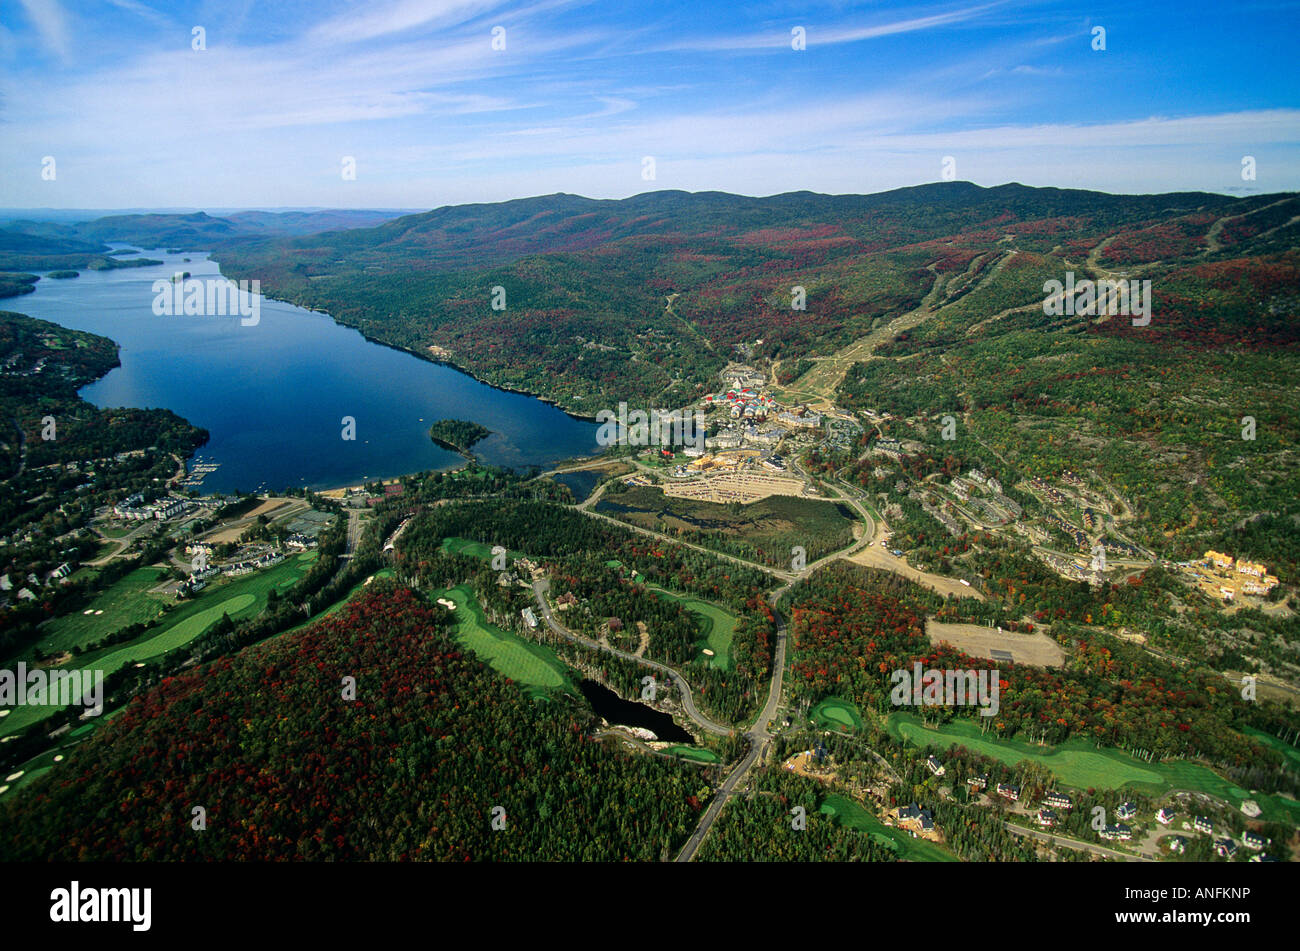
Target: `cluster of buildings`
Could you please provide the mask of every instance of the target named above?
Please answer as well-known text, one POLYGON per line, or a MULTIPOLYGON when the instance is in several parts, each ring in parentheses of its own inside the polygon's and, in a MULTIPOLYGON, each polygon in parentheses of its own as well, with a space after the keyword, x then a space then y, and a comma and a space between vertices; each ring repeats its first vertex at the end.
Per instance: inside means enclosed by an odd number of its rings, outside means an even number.
MULTIPOLYGON (((771 452, 786 438, 792 435, 798 439, 814 438, 827 419, 804 405, 788 408, 782 406, 764 388, 767 382, 761 373, 747 366, 732 366, 722 373, 725 388, 717 393, 705 395, 700 404, 704 410, 723 410, 727 418, 715 433, 704 440, 703 446, 686 446, 680 451, 696 461, 677 469, 674 475, 683 479, 701 472, 729 468, 740 469, 751 462, 758 463, 775 472, 784 472, 786 462, 771 452), (753 458, 727 454, 735 451, 753 451, 753 458)), ((849 429, 832 431, 831 436, 844 442, 849 429)))
POLYGON ((1207 593, 1220 595, 1225 601, 1230 601, 1237 593, 1264 597, 1278 585, 1279 579, 1269 573, 1265 564, 1235 558, 1230 555, 1210 550, 1196 567, 1208 569, 1210 576, 1196 575, 1201 586, 1207 593))
POLYGON ((34 573, 29 573, 24 581, 21 576, 16 584, 7 573, 0 575, 0 606, 8 604, 10 596, 17 584, 18 590, 12 595, 20 601, 34 601, 37 597, 36 592, 46 587, 60 583, 65 583, 74 570, 70 563, 65 562, 46 574, 43 580, 34 573))
POLYGON ((173 497, 161 498, 151 503, 145 503, 143 493, 136 493, 114 506, 113 515, 124 520, 144 521, 154 519, 169 519, 185 513, 193 504, 187 500, 173 497))
POLYGON ((716 394, 710 394, 704 397, 703 403, 705 408, 721 407, 733 419, 763 421, 778 410, 774 398, 750 387, 739 389, 729 389, 716 394))
POLYGON ((1086 533, 1054 513, 1048 513, 1043 516, 1046 522, 1057 527, 1074 541, 1080 548, 1088 548, 1088 539, 1086 533))
POLYGON ((882 438, 875 441, 872 446, 873 453, 897 460, 901 459, 904 452, 903 446, 899 440, 891 438, 882 438))
POLYGON ((1040 477, 1036 476, 1031 479, 1031 485, 1050 501, 1056 504, 1066 504, 1068 500, 1064 494, 1040 477))
POLYGON ((964 479, 959 476, 952 479, 948 487, 955 498, 962 502, 966 502, 991 524, 1001 525, 1021 517, 1024 511, 1019 504, 1003 494, 1002 483, 995 477, 989 476, 980 469, 972 469, 964 479))
POLYGON ((923 511, 939 522, 950 535, 955 537, 961 535, 964 530, 961 524, 952 516, 940 508, 932 504, 928 496, 918 490, 913 490, 909 493, 909 497, 919 502, 923 511))
POLYGON ((258 570, 278 564, 284 560, 285 554, 279 550, 270 549, 257 556, 234 562, 221 566, 220 570, 223 575, 230 576, 237 576, 251 573, 258 570))

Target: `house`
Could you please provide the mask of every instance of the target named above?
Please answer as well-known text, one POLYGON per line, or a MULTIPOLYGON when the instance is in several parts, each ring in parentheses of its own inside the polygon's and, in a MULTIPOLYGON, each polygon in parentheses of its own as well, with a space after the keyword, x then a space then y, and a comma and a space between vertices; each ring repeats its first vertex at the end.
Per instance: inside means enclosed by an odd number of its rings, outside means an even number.
POLYGON ((191 596, 201 590, 206 586, 206 581, 196 577, 191 577, 190 579, 180 584, 175 592, 178 599, 183 599, 191 596))
POLYGON ((1238 849, 1236 844, 1231 838, 1220 838, 1215 841, 1214 846, 1215 853, 1221 857, 1230 859, 1234 857, 1238 849))
POLYGON ((1156 815, 1156 821, 1163 825, 1167 825, 1171 823, 1176 814, 1174 809, 1166 807, 1159 810, 1156 815))
POLYGON ((987 774, 982 773, 968 777, 966 781, 967 785, 975 789, 984 790, 987 788, 988 780, 987 774))
POLYGON ((1012 801, 1018 801, 1020 793, 1019 787, 1007 784, 998 784, 996 788, 997 794, 1012 801))
POLYGON ((938 777, 942 777, 945 773, 945 769, 941 762, 935 757, 931 755, 927 757, 926 764, 931 773, 938 777))
POLYGON ((1213 834, 1213 823, 1208 817, 1199 816, 1194 819, 1193 827, 1196 831, 1208 834, 1213 834))
POLYGON ((20 600, 33 601, 36 597, 34 593, 27 587, 23 587, 19 591, 17 596, 20 600))
POLYGON ((1044 796, 1043 803, 1048 806, 1055 808, 1066 809, 1071 809, 1073 805, 1072 800, 1069 796, 1058 792, 1050 792, 1044 796))
POLYGON ((1044 807, 1039 810, 1036 817, 1037 824, 1042 827, 1050 827, 1056 823, 1056 813, 1051 809, 1044 807))
POLYGON ((1267 845, 1268 840, 1264 837, 1253 831, 1247 830, 1242 834, 1242 843, 1245 847, 1254 851, 1259 851, 1267 845))
POLYGON ((526 624, 531 628, 536 628, 538 625, 538 621, 531 608, 532 607, 526 607, 521 611, 521 615, 526 624))
POLYGON ((1186 837, 1180 835, 1168 836, 1168 848, 1171 853, 1182 854, 1185 850, 1188 841, 1186 837))
POLYGON ((1116 815, 1119 820, 1124 821, 1129 820, 1135 817, 1137 813, 1137 807, 1135 803, 1129 802, 1123 802, 1116 808, 1116 815))
POLYGON ((1104 826, 1100 833, 1101 838, 1109 840, 1119 840, 1126 841, 1132 839, 1132 832, 1131 827, 1122 823, 1111 825, 1109 824, 1104 826))
POLYGON ((930 831, 934 828, 931 810, 918 808, 916 802, 898 809, 898 817, 900 824, 909 827, 914 825, 918 831, 930 831))

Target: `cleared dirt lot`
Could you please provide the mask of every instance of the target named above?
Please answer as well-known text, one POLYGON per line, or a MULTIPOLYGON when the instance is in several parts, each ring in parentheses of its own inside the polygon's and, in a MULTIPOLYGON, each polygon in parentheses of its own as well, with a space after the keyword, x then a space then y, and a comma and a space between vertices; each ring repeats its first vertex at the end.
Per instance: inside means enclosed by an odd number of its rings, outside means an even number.
POLYGON ((801 480, 755 472, 747 471, 706 476, 686 482, 667 482, 663 488, 665 496, 717 502, 737 501, 743 503, 751 503, 775 495, 800 497, 807 495, 805 483, 801 480))
POLYGON ((274 497, 266 500, 252 510, 222 528, 203 537, 204 542, 215 544, 238 541, 240 536, 256 519, 260 515, 277 518, 287 514, 292 510, 306 509, 307 505, 302 499, 274 497))
POLYGON ((1063 663, 1065 655, 1060 645, 1045 634, 1041 633, 1030 634, 1007 632, 999 634, 997 629, 973 624, 945 623, 927 619, 926 627, 927 635, 932 644, 946 642, 974 657, 990 657, 993 650, 1009 652, 1014 663, 1046 667, 1057 667, 1063 663))
POLYGON ((918 570, 907 563, 902 557, 894 556, 885 549, 874 544, 852 555, 848 560, 861 565, 888 570, 928 587, 941 594, 950 594, 956 597, 972 597, 984 601, 984 596, 973 588, 963 585, 954 579, 918 570))

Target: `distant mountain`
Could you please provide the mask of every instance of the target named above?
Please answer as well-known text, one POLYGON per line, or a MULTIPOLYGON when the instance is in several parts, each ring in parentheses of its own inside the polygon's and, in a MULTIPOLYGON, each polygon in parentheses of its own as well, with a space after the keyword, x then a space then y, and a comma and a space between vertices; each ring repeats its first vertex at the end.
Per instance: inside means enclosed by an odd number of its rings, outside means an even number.
POLYGON ((330 210, 271 212, 254 210, 234 213, 228 216, 214 216, 205 212, 120 214, 105 216, 73 225, 48 220, 12 219, 0 224, 0 268, 42 270, 57 268, 114 267, 140 266, 140 261, 105 259, 92 264, 90 257, 109 254, 108 243, 124 243, 147 249, 161 248, 204 252, 234 239, 270 236, 296 236, 324 231, 373 226, 399 216, 399 212, 359 210, 330 210))
POLYGON ((0 271, 106 270, 143 266, 159 262, 145 258, 122 258, 111 256, 109 246, 94 240, 85 240, 76 233, 71 237, 63 226, 47 226, 42 222, 11 222, 9 227, 0 229, 0 271))
POLYGON ((340 210, 270 212, 266 211, 250 211, 233 213, 224 217, 238 226, 241 231, 254 231, 265 234, 303 235, 329 231, 372 227, 401 216, 402 212, 368 210, 340 210))
POLYGON ((181 215, 167 214, 117 215, 101 218, 78 225, 76 230, 81 237, 106 242, 124 242, 144 248, 179 248, 183 250, 203 249, 243 233, 242 229, 227 219, 214 217, 202 212, 181 215))
MULTIPOLYGON (((1300 209, 1296 196, 1231 197, 1200 192, 1133 196, 1009 184, 991 188, 953 181, 870 195, 827 195, 799 192, 756 199, 717 192, 654 191, 622 200, 595 200, 567 194, 441 208, 361 229, 307 236, 246 238, 218 247, 214 253, 233 276, 261 278, 262 290, 332 314, 384 342, 450 358, 490 382, 537 392, 575 410, 628 398, 681 403, 693 397, 722 365, 737 356, 793 361, 830 353, 920 305, 941 278, 946 299, 986 278, 996 283, 1028 273, 1018 267, 988 273, 1010 253, 1039 255, 1038 270, 1061 277, 1073 267, 1081 278, 1102 266, 1139 265, 1148 269, 1285 249, 1297 243, 1293 217, 1300 209), (492 310, 489 298, 496 285, 505 290, 506 310, 492 310), (805 310, 792 308, 792 287, 805 288, 805 310), (1239 233, 1232 221, 1258 223, 1239 233)), ((1011 296, 1042 294, 1043 279, 1011 296)))
POLYGON ((88 241, 75 235, 67 236, 56 233, 42 233, 22 230, 12 227, 0 230, 0 252, 19 252, 32 255, 51 254, 92 254, 107 253, 109 248, 100 242, 88 241))

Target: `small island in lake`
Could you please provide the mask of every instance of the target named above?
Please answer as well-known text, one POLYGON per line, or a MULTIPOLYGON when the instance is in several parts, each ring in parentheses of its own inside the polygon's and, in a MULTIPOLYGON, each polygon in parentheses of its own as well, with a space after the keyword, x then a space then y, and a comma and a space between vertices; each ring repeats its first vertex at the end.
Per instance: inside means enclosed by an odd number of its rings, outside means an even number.
POLYGON ((50 279, 70 279, 79 277, 79 272, 75 270, 56 270, 48 273, 46 277, 50 279))
POLYGON ((474 422, 454 419, 443 419, 435 422, 430 429, 430 436, 435 443, 442 447, 459 453, 468 457, 470 448, 476 443, 492 433, 492 431, 474 422))

